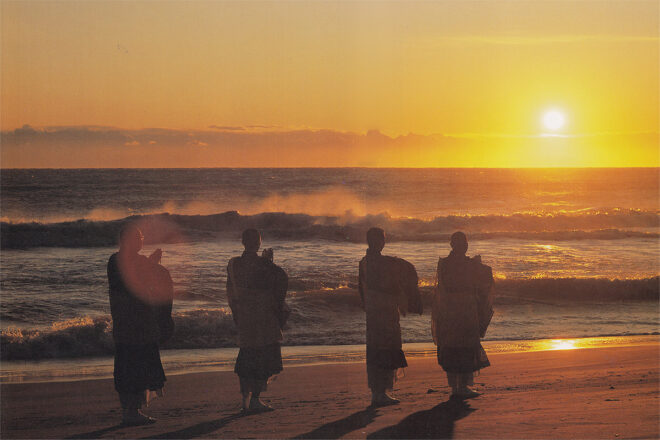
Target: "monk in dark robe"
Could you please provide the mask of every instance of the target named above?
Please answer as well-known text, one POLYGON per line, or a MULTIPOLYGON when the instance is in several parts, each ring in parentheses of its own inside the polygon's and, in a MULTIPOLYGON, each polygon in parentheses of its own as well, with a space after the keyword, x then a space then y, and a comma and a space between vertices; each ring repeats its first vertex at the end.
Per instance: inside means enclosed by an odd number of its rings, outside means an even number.
POLYGON ((227 267, 227 281, 226 288, 228 300, 238 332, 239 344, 239 351, 234 370, 239 377, 243 411, 248 412, 270 411, 272 408, 260 400, 260 394, 267 389, 268 378, 282 371, 281 343, 283 338, 282 331, 287 315, 285 300, 289 280, 283 269, 272 262, 272 250, 266 248, 262 256, 257 255, 261 242, 261 234, 255 229, 246 229, 241 236, 245 250, 242 255, 231 259, 227 267))
POLYGON ((129 224, 120 233, 120 250, 110 257, 107 267, 109 286, 109 295, 113 327, 113 337, 115 345, 114 378, 115 388, 118 393, 123 415, 122 423, 126 425, 138 425, 154 423, 154 419, 143 414, 140 410, 143 404, 148 404, 153 394, 161 395, 166 380, 159 354, 159 345, 172 335, 174 326, 171 316, 173 293, 172 281, 168 271, 159 264, 162 252, 159 248, 148 258, 139 254, 143 244, 143 235, 137 227, 129 224))
POLYGON ((469 387, 473 382, 474 372, 490 365, 488 358, 480 342, 480 338, 484 337, 493 314, 492 300, 493 278, 491 268, 481 263, 480 256, 472 258, 466 256, 468 244, 465 234, 457 231, 451 237, 450 243, 452 250, 446 258, 439 258, 437 276, 438 281, 433 304, 432 332, 437 348, 437 356, 438 362, 446 373, 453 396, 461 398, 475 397, 480 394, 469 387))
POLYGON ((408 366, 402 347, 401 331, 399 321, 400 314, 404 315, 409 312, 422 314, 422 304, 418 286, 417 274, 413 265, 402 259, 380 254, 385 244, 385 234, 381 228, 371 228, 367 233, 368 248, 366 255, 359 263, 359 291, 366 314, 367 334, 367 365, 368 385, 372 392, 372 406, 380 406, 396 404, 400 401, 388 395, 387 391, 392 390, 397 369, 408 366))

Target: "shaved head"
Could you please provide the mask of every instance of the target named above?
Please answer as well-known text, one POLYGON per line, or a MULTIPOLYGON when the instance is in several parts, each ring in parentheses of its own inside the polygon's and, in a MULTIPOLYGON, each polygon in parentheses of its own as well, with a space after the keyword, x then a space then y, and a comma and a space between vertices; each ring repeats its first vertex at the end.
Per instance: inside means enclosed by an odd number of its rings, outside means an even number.
POLYGON ((385 233, 383 229, 375 227, 373 227, 368 230, 366 235, 367 241, 369 248, 375 250, 380 251, 384 248, 385 242, 385 233))
POLYGON ((243 231, 242 236, 242 243, 246 250, 256 252, 259 248, 261 244, 261 235, 257 229, 250 228, 243 231))
POLYGON ((119 237, 120 248, 127 251, 136 252, 140 251, 142 249, 143 241, 144 237, 141 231, 135 224, 131 223, 126 223, 122 228, 120 232, 119 237))
POLYGON ((468 243, 466 235, 462 231, 457 231, 451 235, 450 241, 450 245, 455 252, 463 254, 467 252, 468 247, 468 243))

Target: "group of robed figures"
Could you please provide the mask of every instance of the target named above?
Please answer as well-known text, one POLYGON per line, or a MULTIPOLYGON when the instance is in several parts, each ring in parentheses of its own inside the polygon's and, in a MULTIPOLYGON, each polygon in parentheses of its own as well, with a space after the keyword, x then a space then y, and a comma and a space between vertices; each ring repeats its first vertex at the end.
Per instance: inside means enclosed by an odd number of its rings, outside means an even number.
MULTIPOLYGON (((108 273, 115 353, 114 377, 125 425, 153 424, 156 420, 143 414, 140 409, 155 395, 161 395, 166 380, 158 348, 175 332, 171 314, 174 291, 170 274, 160 263, 162 252, 158 248, 149 258, 139 254, 143 243, 142 232, 131 223, 121 230, 119 252, 112 255, 108 263, 108 273)), ((230 260, 227 267, 227 298, 237 330, 239 351, 234 370, 239 377, 243 412, 252 413, 273 410, 259 398, 270 378, 283 370, 281 347, 285 325, 291 312, 285 301, 289 279, 284 270, 274 263, 272 249, 266 249, 260 256, 261 234, 255 229, 247 229, 242 233, 243 254, 230 260)), ((457 232, 450 237, 451 253, 438 261, 437 282, 432 301, 431 331, 437 348, 438 363, 444 370, 454 398, 471 398, 480 394, 470 388, 475 372, 490 365, 481 343, 493 315, 492 299, 493 279, 491 268, 483 264, 479 256, 470 258, 466 254, 468 245, 465 233, 457 232)), ((370 228, 367 234, 368 251, 359 264, 359 293, 366 316, 366 358, 368 385, 372 393, 371 406, 393 405, 400 402, 387 393, 393 389, 398 369, 406 367, 407 363, 402 347, 400 316, 409 313, 422 314, 423 306, 415 267, 406 260, 381 254, 385 244, 385 232, 379 228, 370 228)))

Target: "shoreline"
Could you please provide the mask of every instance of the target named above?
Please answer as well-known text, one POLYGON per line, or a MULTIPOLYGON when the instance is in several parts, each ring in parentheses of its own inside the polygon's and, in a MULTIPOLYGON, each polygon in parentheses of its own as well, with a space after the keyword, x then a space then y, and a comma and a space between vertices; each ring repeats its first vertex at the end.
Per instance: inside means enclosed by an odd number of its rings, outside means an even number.
MULTIPOLYGON (((3 361, 0 365, 0 384, 71 382, 112 378, 113 356, 83 358, 68 358, 22 361, 3 361)), ((660 344, 660 335, 628 335, 624 336, 605 336, 578 338, 523 340, 503 340, 481 341, 488 355, 500 353, 517 353, 609 347, 618 347, 660 344)), ((200 349, 173 349, 161 351, 162 362, 167 376, 223 371, 232 371, 238 349, 234 348, 200 349)), ((365 345, 322 345, 282 346, 283 362, 285 367, 365 362, 365 345)), ((427 358, 435 356, 435 346, 431 341, 422 343, 404 343, 403 348, 408 358, 427 358)))
POLYGON ((157 399, 144 411, 158 419, 155 425, 136 427, 118 427, 121 415, 111 379, 42 383, 2 384, 2 438, 315 438, 657 438, 660 434, 660 416, 658 412, 660 343, 582 349, 489 353, 492 365, 475 378, 475 386, 484 395, 464 402, 450 400, 445 376, 433 357, 410 357, 405 377, 395 385, 394 395, 402 400, 400 405, 368 410, 369 396, 364 365, 360 362, 289 366, 270 385, 262 398, 277 409, 273 412, 240 417, 239 412, 238 378, 232 372, 224 371, 171 375, 167 381, 165 397, 157 399))

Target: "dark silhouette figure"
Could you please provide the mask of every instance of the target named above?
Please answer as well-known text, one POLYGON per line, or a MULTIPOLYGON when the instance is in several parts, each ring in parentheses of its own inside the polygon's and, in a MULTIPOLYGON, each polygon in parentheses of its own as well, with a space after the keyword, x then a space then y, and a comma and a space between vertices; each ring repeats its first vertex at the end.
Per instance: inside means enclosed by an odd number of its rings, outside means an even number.
POLYGON ((335 439, 340 438, 356 430, 363 428, 372 423, 377 415, 377 410, 373 407, 369 407, 365 409, 350 415, 342 419, 328 423, 307 433, 294 437, 297 439, 335 439))
POLYGON ((473 258, 466 256, 468 244, 465 234, 457 231, 451 237, 450 243, 452 250, 446 258, 439 258, 437 276, 438 281, 433 304, 432 331, 437 348, 438 362, 446 373, 454 396, 467 398, 480 395, 468 387, 473 384, 473 373, 491 364, 480 342, 480 338, 484 336, 493 315, 492 300, 493 277, 491 268, 481 263, 481 258, 477 256, 473 258))
POLYGON ((115 345, 114 380, 116 390, 119 394, 123 417, 122 422, 126 425, 138 425, 152 423, 156 420, 143 414, 140 410, 143 404, 148 404, 152 394, 162 395, 162 389, 166 380, 159 354, 159 345, 172 335, 174 325, 171 318, 173 291, 172 281, 168 271, 159 264, 162 252, 159 248, 148 258, 139 254, 143 244, 143 235, 136 226, 129 224, 123 228, 120 234, 120 250, 110 257, 107 268, 110 302, 113 325, 113 337, 115 345))
POLYGON ((422 314, 422 304, 417 284, 418 280, 416 271, 413 265, 402 259, 380 254, 385 244, 385 232, 379 228, 371 228, 367 233, 368 248, 366 255, 359 263, 359 291, 366 314, 367 334, 367 365, 368 385, 372 392, 372 406, 380 406, 400 403, 386 392, 393 388, 396 370, 408 366, 402 347, 401 332, 399 321, 400 314, 405 315, 408 311, 422 314))
POLYGON ((465 417, 474 410, 465 401, 457 399, 451 399, 428 410, 422 411, 409 415, 396 425, 379 430, 367 436, 370 439, 451 439, 453 435, 455 421, 465 417))
POLYGON ((257 255, 261 242, 261 234, 255 229, 246 229, 241 236, 245 250, 242 255, 231 259, 227 267, 227 282, 226 287, 228 300, 238 332, 240 348, 234 371, 239 377, 243 409, 247 412, 255 412, 273 410, 259 399, 262 391, 266 390, 268 379, 283 370, 281 354, 282 329, 288 316, 288 310, 285 303, 285 298, 288 286, 288 278, 285 272, 272 261, 272 249, 265 249, 262 256, 257 255))

